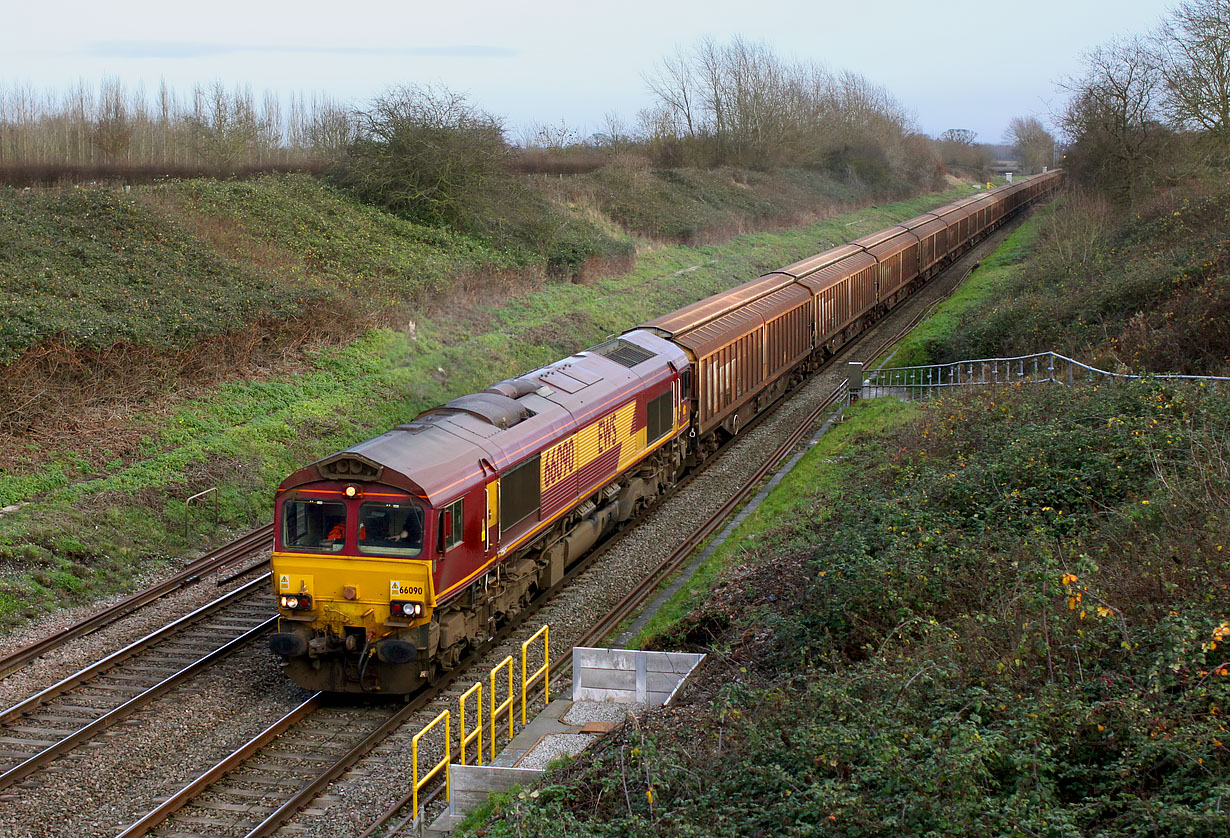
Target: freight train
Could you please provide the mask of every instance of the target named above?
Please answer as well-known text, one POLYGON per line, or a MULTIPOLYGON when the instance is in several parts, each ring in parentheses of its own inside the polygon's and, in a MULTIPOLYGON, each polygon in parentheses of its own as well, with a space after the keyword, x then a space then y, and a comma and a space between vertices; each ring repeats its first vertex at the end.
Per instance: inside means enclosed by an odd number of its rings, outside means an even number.
POLYGON ((793 264, 641 325, 590 349, 427 411, 410 422, 305 467, 286 478, 277 489, 272 570, 279 625, 270 642, 290 678, 306 688, 335 692, 406 694, 436 679, 543 591, 558 583, 575 560, 660 496, 692 467, 902 299, 1018 211, 1052 194, 1062 182, 1062 173, 1053 171, 990 190, 793 264))

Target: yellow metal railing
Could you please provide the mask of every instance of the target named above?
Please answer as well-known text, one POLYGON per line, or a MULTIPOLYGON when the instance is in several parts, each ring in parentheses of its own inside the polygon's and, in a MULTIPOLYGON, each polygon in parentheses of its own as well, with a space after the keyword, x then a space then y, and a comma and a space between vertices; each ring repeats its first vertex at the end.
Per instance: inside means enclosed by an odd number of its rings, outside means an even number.
POLYGON ((413 775, 413 810, 417 818, 419 813, 418 800, 418 794, 421 788, 443 769, 445 773, 446 800, 450 800, 451 788, 447 767, 451 760, 450 711, 445 710, 413 737, 412 741, 413 775), (444 756, 442 760, 434 765, 420 780, 418 763, 419 741, 442 721, 444 722, 444 756))
POLYGON ((533 686, 539 678, 543 678, 544 692, 544 708, 549 702, 549 625, 544 624, 538 631, 521 645, 521 658, 522 688, 521 693, 522 725, 527 724, 527 697, 529 687, 533 686), (543 665, 527 678, 527 649, 540 637, 542 637, 543 649, 543 665))
POLYGON ((482 682, 476 682, 471 688, 461 695, 459 700, 460 710, 459 732, 460 754, 460 763, 463 765, 467 764, 467 745, 477 738, 476 758, 478 766, 483 764, 483 758, 482 735, 484 724, 482 713, 482 682), (466 702, 471 694, 476 694, 476 708, 475 717, 477 721, 473 731, 467 735, 466 720, 466 702))
MULTIPOLYGON (((445 772, 446 801, 451 797, 451 780, 447 768, 451 761, 451 711, 445 709, 412 738, 413 778, 412 801, 417 818, 419 791, 441 771, 445 772), (443 759, 436 763, 420 778, 419 767, 419 744, 421 739, 437 727, 443 721, 445 741, 443 759)), ((509 741, 514 737, 516 688, 514 659, 511 655, 506 657, 490 671, 488 700, 490 724, 490 760, 494 761, 496 754, 497 726, 502 714, 507 712, 509 741), (507 697, 497 704, 497 684, 507 670, 507 697)), ((542 678, 544 691, 544 707, 549 701, 549 626, 544 625, 521 645, 521 694, 522 726, 527 723, 528 691, 542 678), (542 637, 543 664, 536 670, 529 673, 528 664, 530 646, 536 643, 542 637)), ((459 720, 458 739, 461 765, 467 765, 470 744, 475 745, 476 765, 483 765, 484 726, 483 703, 484 684, 480 681, 475 683, 459 697, 459 720), (474 696, 474 728, 467 727, 467 701, 474 696)))
POLYGON ((491 725, 490 748, 491 760, 495 761, 496 729, 496 723, 501 713, 507 710, 508 715, 509 739, 513 738, 514 720, 514 699, 515 693, 514 670, 514 664, 512 656, 507 656, 490 671, 490 696, 489 700, 491 725), (508 676, 508 698, 500 704, 496 705, 496 676, 503 668, 507 668, 508 676))

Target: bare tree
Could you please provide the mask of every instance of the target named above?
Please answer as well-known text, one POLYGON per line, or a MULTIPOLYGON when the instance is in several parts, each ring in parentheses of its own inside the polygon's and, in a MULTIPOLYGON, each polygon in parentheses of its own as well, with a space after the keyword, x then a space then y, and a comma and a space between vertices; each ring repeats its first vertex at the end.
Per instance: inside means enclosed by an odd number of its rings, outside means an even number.
POLYGON ((681 48, 675 54, 664 58, 657 70, 644 76, 646 83, 662 104, 664 113, 678 120, 678 127, 686 136, 696 136, 700 121, 696 113, 697 83, 691 59, 681 48))
POLYGON ((1084 56, 1085 72, 1082 76, 1068 79, 1062 85, 1072 96, 1058 119, 1070 144, 1070 156, 1078 174, 1099 182, 1115 191, 1121 200, 1132 202, 1155 159, 1160 143, 1158 101, 1162 87, 1160 68, 1154 54, 1141 38, 1124 38, 1095 49, 1084 56))
POLYGON ((637 140, 633 131, 616 111, 609 111, 604 115, 603 130, 591 135, 590 141, 595 146, 617 152, 626 150, 637 140))
POLYGON ((126 94, 118 79, 105 78, 101 85, 101 94, 92 141, 106 156, 109 161, 113 161, 128 150, 132 142, 135 125, 130 113, 126 94))
POLYGON ((953 128, 946 130, 939 135, 938 141, 946 143, 950 143, 956 146, 972 146, 978 134, 970 129, 961 129, 953 128))
POLYGON ((534 123, 523 128, 521 135, 521 145, 525 148, 537 148, 558 150, 577 145, 581 143, 581 133, 567 124, 562 118, 559 122, 553 124, 539 123, 534 123))
POLYGON ((1162 108, 1175 125, 1182 127, 1203 129, 1222 145, 1230 145, 1230 0, 1188 0, 1175 8, 1157 33, 1156 40, 1161 58, 1159 66, 1166 93, 1162 108))
POLYGON ((317 97, 313 101, 306 131, 306 148, 329 159, 337 157, 357 139, 359 127, 359 117, 353 110, 325 97, 317 97))
POLYGON ((821 65, 783 61, 765 44, 737 38, 723 44, 707 38, 688 51, 680 50, 665 59, 645 81, 658 98, 658 105, 642 114, 642 130, 659 161, 678 165, 686 156, 704 164, 795 165, 826 168, 876 183, 895 177, 913 179, 918 171, 935 172, 935 158, 929 144, 910 138, 913 120, 887 92, 859 75, 845 72, 836 78, 821 65))
POLYGON ((1054 138, 1036 117, 1014 117, 1009 123, 1005 139, 1013 144, 1016 153, 1027 173, 1035 173, 1052 164, 1054 156, 1055 142, 1054 138))
POLYGON ((250 159, 254 154, 259 140, 260 128, 252 101, 250 89, 238 89, 231 95, 220 82, 215 82, 207 88, 198 87, 194 88, 192 112, 183 119, 193 149, 198 158, 208 165, 221 169, 234 165, 237 161, 250 159))

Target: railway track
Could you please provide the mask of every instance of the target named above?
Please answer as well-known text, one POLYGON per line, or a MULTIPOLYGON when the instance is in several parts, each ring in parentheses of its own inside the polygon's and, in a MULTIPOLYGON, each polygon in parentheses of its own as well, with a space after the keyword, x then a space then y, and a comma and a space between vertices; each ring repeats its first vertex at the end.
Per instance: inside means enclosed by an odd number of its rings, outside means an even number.
POLYGON ((233 541, 206 554, 169 578, 134 594, 62 630, 46 636, 37 641, 0 658, 0 678, 8 675, 33 660, 76 639, 105 627, 160 599, 199 582, 202 578, 230 567, 255 552, 272 546, 273 527, 271 523, 246 533, 233 541))
POLYGON ((0 713, 0 793, 45 768, 58 759, 149 704, 195 674, 270 630, 276 621, 270 605, 268 572, 261 576, 85 668, 0 713))
MULTIPOLYGON (((815 428, 824 416, 844 401, 849 382, 843 379, 834 389, 821 399, 802 421, 798 422, 741 488, 698 526, 652 571, 648 574, 618 603, 603 615, 557 659, 561 662, 552 669, 553 692, 565 695, 571 674, 572 648, 598 645, 645 604, 731 516, 748 501, 762 483, 815 428)), ((865 359, 864 365, 869 366, 877 360, 891 358, 891 350, 914 328, 957 289, 977 266, 981 258, 998 246, 1015 224, 1002 229, 975 246, 952 267, 961 269, 938 295, 872 348, 862 347, 874 330, 855 340, 832 359, 830 367, 856 353, 865 359)), ((414 812, 389 829, 389 825, 411 802, 411 795, 407 794, 387 809, 360 834, 358 838, 368 838, 379 833, 388 838, 399 835, 414 820, 414 812)), ((419 795, 423 809, 440 804, 438 799, 444 790, 444 782, 436 782, 419 795)))

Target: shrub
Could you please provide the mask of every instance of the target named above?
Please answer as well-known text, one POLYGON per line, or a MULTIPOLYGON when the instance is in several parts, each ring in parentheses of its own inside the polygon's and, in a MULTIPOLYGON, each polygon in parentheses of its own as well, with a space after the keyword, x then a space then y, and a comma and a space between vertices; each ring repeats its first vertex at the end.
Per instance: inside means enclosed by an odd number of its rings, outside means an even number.
POLYGON ((503 176, 507 149, 500 121, 468 102, 464 96, 438 87, 407 86, 395 88, 376 99, 361 119, 359 134, 337 166, 328 173, 328 178, 369 202, 425 224, 455 224, 463 227, 481 211, 487 193, 503 176))

